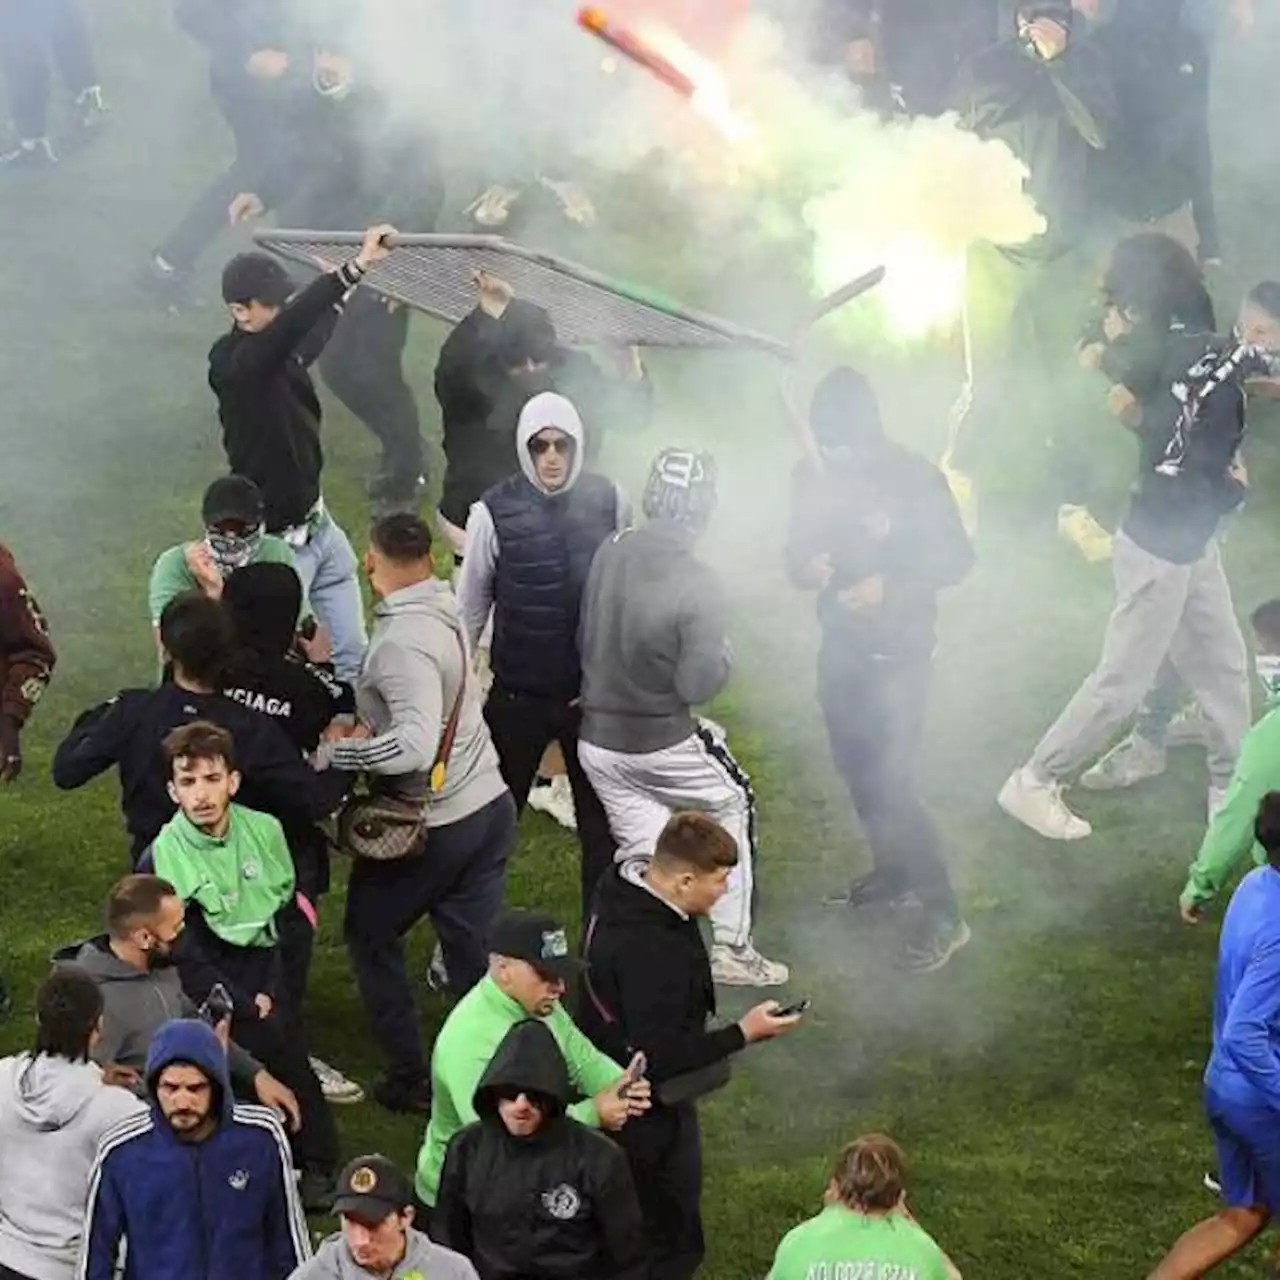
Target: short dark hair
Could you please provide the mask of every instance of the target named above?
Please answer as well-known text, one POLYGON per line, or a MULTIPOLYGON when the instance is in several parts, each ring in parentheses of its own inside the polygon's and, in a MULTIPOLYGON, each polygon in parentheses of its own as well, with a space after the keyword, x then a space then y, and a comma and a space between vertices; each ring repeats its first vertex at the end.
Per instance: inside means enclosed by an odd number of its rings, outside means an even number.
POLYGON ((1257 841, 1267 853, 1267 860, 1273 868, 1280 869, 1280 792, 1270 791, 1263 796, 1255 821, 1255 836, 1257 841))
POLYGON ((118 881, 109 892, 106 910, 106 926, 109 937, 116 940, 124 939, 141 922, 155 917, 165 899, 178 896, 173 883, 158 876, 146 874, 132 874, 118 881))
POLYGON ((1159 232, 1141 232, 1122 239, 1114 247, 1102 281, 1103 302, 1122 310, 1132 310, 1141 321, 1162 330, 1178 319, 1197 328, 1212 330, 1215 326, 1213 306, 1204 281, 1203 271, 1190 251, 1175 238, 1159 232))
POLYGON ((883 1133, 859 1136, 841 1151, 835 1163, 832 1175, 838 1197, 845 1205, 861 1211, 882 1212, 893 1209, 900 1201, 905 1189, 906 1166, 904 1154, 894 1140, 883 1133))
POLYGON ((654 849, 653 860, 661 869, 670 870, 690 868, 702 873, 709 873, 724 868, 733 868, 740 862, 737 840, 709 816, 695 812, 675 813, 667 822, 659 836, 654 849))
POLYGON ((196 588, 177 596, 165 606, 160 619, 160 639, 165 652, 181 673, 212 688, 218 685, 233 648, 234 632, 228 614, 220 602, 209 598, 196 588))
POLYGON ((371 526, 370 539, 374 547, 391 561, 398 564, 411 564, 423 561, 431 554, 432 537, 429 525, 419 516, 405 511, 384 516, 371 526))
POLYGON ((283 265, 275 258, 263 252, 249 252, 236 255, 227 263, 222 276, 222 294, 224 303, 246 305, 256 302, 269 306, 282 306, 296 290, 296 285, 283 265))
POLYGON ((36 998, 37 1030, 33 1055, 43 1054, 75 1061, 88 1061, 91 1038, 103 1013, 104 1003, 100 989, 88 972, 79 966, 67 965, 55 969, 40 986, 36 998))
POLYGON ((1280 599, 1271 599, 1258 606, 1251 615, 1251 627, 1258 637, 1274 644, 1277 651, 1280 651, 1280 599))
POLYGON ((175 728, 163 739, 162 746, 168 771, 171 777, 178 760, 201 761, 222 760, 230 771, 236 768, 234 736, 226 729, 209 721, 198 720, 175 728))
POLYGON ((1280 281, 1272 280, 1265 280, 1255 285, 1246 296, 1246 302, 1257 306, 1272 316, 1280 319, 1280 281))

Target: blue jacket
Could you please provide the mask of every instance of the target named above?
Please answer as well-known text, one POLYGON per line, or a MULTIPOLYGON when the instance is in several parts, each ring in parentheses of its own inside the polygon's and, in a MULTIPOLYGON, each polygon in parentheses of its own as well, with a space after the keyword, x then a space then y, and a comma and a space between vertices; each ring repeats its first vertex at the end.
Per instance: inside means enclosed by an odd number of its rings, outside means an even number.
POLYGON ((1221 1096, 1249 1104, 1267 1106, 1280 1113, 1280 873, 1268 865, 1252 870, 1237 887, 1225 916, 1220 939, 1213 1030, 1213 1050, 1205 1077, 1206 1086, 1221 1096))
POLYGON ((169 1022, 156 1033, 147 1056, 146 1077, 153 1101, 149 1112, 119 1123, 103 1136, 90 1178, 84 1249, 76 1280, 111 1280, 122 1242, 127 1246, 123 1280, 283 1280, 311 1256, 307 1226, 297 1197, 288 1145, 279 1123, 269 1109, 234 1103, 224 1052, 212 1030, 200 1020, 184 1019, 169 1022), (219 1126, 203 1143, 179 1141, 154 1100, 156 1079, 164 1068, 176 1062, 197 1066, 213 1083, 219 1126))

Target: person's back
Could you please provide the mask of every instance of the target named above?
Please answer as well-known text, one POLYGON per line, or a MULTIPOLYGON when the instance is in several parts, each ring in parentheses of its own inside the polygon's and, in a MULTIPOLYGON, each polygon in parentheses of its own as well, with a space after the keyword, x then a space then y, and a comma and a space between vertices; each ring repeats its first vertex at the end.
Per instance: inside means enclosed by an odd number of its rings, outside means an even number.
POLYGON ((690 709, 713 699, 729 676, 730 659, 725 637, 726 606, 721 585, 712 570, 692 555, 693 535, 684 526, 653 519, 641 528, 624 531, 599 548, 583 595, 580 643, 583 671, 583 740, 609 749, 640 753, 661 750, 689 736, 695 729, 690 709))
POLYGON ((147 1112, 144 1104, 125 1089, 105 1084, 102 1071, 89 1057, 97 1037, 104 1002, 91 977, 80 970, 63 967, 46 980, 37 998, 37 1050, 0 1060, 0 1274, 39 1280, 72 1280, 80 1246, 91 1169, 100 1139, 112 1126, 147 1112))

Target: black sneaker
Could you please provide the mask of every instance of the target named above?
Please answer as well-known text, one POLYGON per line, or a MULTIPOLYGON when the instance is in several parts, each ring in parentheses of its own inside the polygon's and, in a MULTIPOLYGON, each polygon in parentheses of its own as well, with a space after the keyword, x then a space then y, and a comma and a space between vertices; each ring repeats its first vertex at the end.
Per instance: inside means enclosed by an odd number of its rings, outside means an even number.
POLYGON ((298 1183, 299 1198, 305 1213, 309 1215, 325 1216, 331 1213, 336 1195, 336 1178, 332 1171, 315 1167, 307 1167, 301 1171, 298 1183))
POLYGON ((936 971, 945 966, 954 954, 971 940, 971 932, 966 922, 961 919, 955 921, 921 922, 921 930, 904 943, 895 962, 895 967, 904 972, 922 974, 936 971))
POLYGON ((49 169, 57 165, 58 157, 47 138, 22 141, 17 147, 0 155, 0 172, 14 172, 37 171, 49 169))
POLYGON ((826 904, 856 910, 874 907, 906 907, 918 902, 913 892, 904 887, 900 875, 874 870, 866 875, 854 881, 847 890, 824 899, 826 904))
POLYGON ((372 1090, 375 1101, 385 1109, 398 1114, 428 1114, 431 1109, 432 1093, 429 1079, 425 1077, 415 1081, 409 1081, 384 1076, 374 1084, 372 1090))

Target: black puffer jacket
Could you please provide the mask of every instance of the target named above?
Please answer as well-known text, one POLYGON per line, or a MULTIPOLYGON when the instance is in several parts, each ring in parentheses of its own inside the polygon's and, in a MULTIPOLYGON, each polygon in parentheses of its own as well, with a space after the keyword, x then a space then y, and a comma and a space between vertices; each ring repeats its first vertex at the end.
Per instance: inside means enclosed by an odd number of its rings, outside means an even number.
POLYGON ((432 1238, 470 1258, 483 1280, 641 1280, 645 1275, 642 1220, 625 1156, 610 1139, 564 1115, 573 1094, 563 1058, 550 1030, 538 1019, 518 1023, 506 1035, 481 1079, 473 1101, 480 1120, 457 1133, 447 1149, 437 1201, 432 1238), (499 1094, 512 1089, 540 1098, 546 1109, 541 1126, 531 1137, 513 1137, 498 1112, 499 1094))

